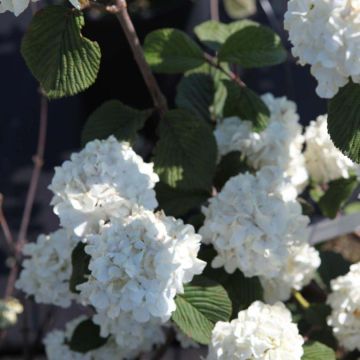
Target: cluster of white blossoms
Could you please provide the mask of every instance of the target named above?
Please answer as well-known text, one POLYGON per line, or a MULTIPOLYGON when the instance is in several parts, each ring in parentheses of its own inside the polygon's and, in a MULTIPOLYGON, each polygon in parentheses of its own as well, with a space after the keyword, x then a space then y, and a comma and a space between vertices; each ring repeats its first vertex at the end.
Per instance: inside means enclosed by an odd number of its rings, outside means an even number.
POLYGON ((111 136, 106 140, 96 140, 89 142, 83 150, 72 155, 70 161, 66 161, 62 166, 55 169, 55 175, 49 188, 54 194, 52 201, 55 213, 59 216, 62 226, 73 231, 79 236, 98 232, 101 226, 112 218, 122 218, 128 216, 136 206, 140 206, 153 211, 157 206, 154 188, 159 179, 153 170, 153 163, 147 164, 133 150, 127 143, 117 141, 115 137, 111 136))
POLYGON ((328 323, 333 329, 334 334, 344 348, 350 351, 357 349, 360 350, 360 263, 356 263, 351 266, 349 272, 345 275, 331 281, 331 286, 332 292, 329 296, 327 302, 331 306, 332 310, 331 314, 328 318, 328 323))
POLYGON ((217 255, 212 262, 212 267, 217 268, 223 266, 228 273, 233 273, 238 267, 247 277, 260 276, 268 278, 274 278, 279 276, 293 246, 300 245, 307 242, 307 226, 309 222, 308 217, 302 215, 302 208, 296 200, 296 189, 284 179, 281 169, 270 167, 264 167, 254 175, 247 173, 239 175, 230 179, 219 194, 211 199, 208 207, 203 209, 205 216, 204 226, 199 231, 205 243, 212 244, 217 252, 217 255))
POLYGON ((340 150, 336 148, 331 139, 327 129, 327 117, 325 114, 324 116, 320 116, 307 127, 305 133, 306 145, 305 156, 306 164, 310 177, 315 181, 319 183, 325 183, 340 178, 349 178, 349 171, 355 168, 355 164, 348 158, 342 154, 340 150))
POLYGON ((331 98, 338 92, 339 88, 348 83, 351 79, 356 83, 360 83, 360 66, 358 60, 360 56, 360 39, 358 35, 360 31, 360 0, 289 0, 288 9, 285 15, 285 27, 289 32, 289 38, 293 46, 293 55, 298 58, 301 65, 311 64, 311 72, 318 82, 317 92, 320 97, 331 98))
POLYGON ((313 247, 308 244, 301 244, 303 245, 291 247, 289 255, 277 278, 269 279, 266 277, 259 277, 264 291, 264 300, 268 303, 272 304, 278 301, 287 301, 291 296, 291 289, 300 290, 305 286, 309 284, 314 277, 317 269, 321 263, 319 252, 313 247))
POLYGON ((241 360, 249 359, 256 360, 284 359, 289 360, 300 360, 303 354, 303 350, 302 346, 304 341, 298 330, 297 326, 292 321, 290 312, 281 302, 274 305, 267 305, 257 300, 246 310, 239 312, 238 317, 230 322, 218 322, 213 329, 211 342, 208 355, 207 360, 232 360, 236 359, 241 360))
POLYGON ((302 134, 302 127, 298 122, 300 117, 297 113, 296 104, 285 97, 276 98, 271 94, 264 94, 262 99, 269 109, 270 113, 270 118, 268 126, 261 132, 253 132, 251 122, 235 117, 227 118, 218 123, 214 133, 218 144, 219 152, 221 156, 233 151, 239 151, 245 156, 247 161, 250 166, 257 170, 261 169, 264 166, 276 166, 282 169, 285 177, 289 177, 300 192, 307 183, 308 177, 302 152, 304 141, 302 134))
POLYGON ((112 222, 110 226, 104 228, 100 234, 89 236, 85 250, 91 257, 89 267, 91 274, 88 281, 78 286, 81 297, 90 301, 100 315, 107 315, 98 322, 101 327, 108 329, 112 322, 118 322, 117 318, 124 313, 130 313, 132 318, 141 323, 145 323, 151 320, 157 320, 162 323, 166 322, 176 308, 174 298, 176 294, 183 291, 183 284, 191 281, 194 275, 202 273, 206 263, 196 258, 201 244, 201 237, 195 233, 192 226, 183 224, 182 220, 176 220, 161 213, 156 214, 145 210, 127 218, 124 222, 112 222))
POLYGON ((0 300, 0 329, 3 330, 7 328, 16 324, 18 317, 18 315, 22 313, 23 311, 23 307, 22 305, 17 299, 13 298, 7 298, 9 299, 0 300))
MULTIPOLYGON (((71 340, 72 335, 77 326, 86 318, 82 316, 67 323, 65 331, 55 330, 46 335, 44 341, 47 358, 50 360, 95 360, 104 359, 108 360, 129 359, 135 359, 143 352, 147 352, 151 350, 154 345, 158 345, 164 342, 164 335, 160 328, 155 328, 147 332, 145 336, 142 337, 142 341, 137 343, 136 349, 128 346, 122 347, 117 344, 111 336, 103 346, 95 350, 90 351, 86 353, 81 353, 72 351, 67 343, 71 340)), ((130 335, 129 340, 130 342, 132 340, 130 335)))
POLYGON ((16 287, 22 290, 28 295, 33 295, 37 303, 52 304, 62 307, 69 307, 71 303, 77 296, 69 291, 69 281, 72 269, 71 262, 71 255, 74 248, 80 239, 74 235, 69 236, 68 231, 61 229, 49 235, 40 235, 35 243, 26 244, 23 250, 23 254, 28 258, 24 260, 22 270, 19 278, 16 283, 16 287))

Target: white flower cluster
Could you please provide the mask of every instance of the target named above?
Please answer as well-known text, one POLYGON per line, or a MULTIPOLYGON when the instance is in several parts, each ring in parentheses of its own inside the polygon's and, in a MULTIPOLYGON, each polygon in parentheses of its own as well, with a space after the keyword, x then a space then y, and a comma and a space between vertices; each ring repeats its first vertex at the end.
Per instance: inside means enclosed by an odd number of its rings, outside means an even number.
POLYGON ((318 82, 317 92, 320 97, 331 98, 338 92, 339 88, 347 84, 350 78, 356 83, 360 83, 360 66, 358 60, 360 56, 360 40, 358 35, 360 31, 360 0, 289 0, 288 9, 285 15, 285 27, 289 32, 289 38, 293 46, 293 55, 299 58, 300 65, 311 64, 311 72, 318 82))
POLYGON ((331 285, 332 292, 329 296, 327 300, 332 309, 331 314, 328 319, 328 323, 333 329, 334 334, 344 348, 350 351, 357 349, 360 350, 360 262, 351 266, 349 273, 334 280, 332 280, 331 285))
POLYGON ((302 152, 304 141, 302 134, 302 128, 298 122, 299 120, 295 103, 289 100, 285 97, 276 98, 271 94, 264 94, 262 99, 268 107, 270 111, 270 118, 269 123, 265 130, 259 133, 253 131, 251 122, 235 117, 225 119, 218 124, 214 133, 217 140, 219 152, 221 156, 233 151, 239 151, 245 156, 247 161, 250 166, 257 170, 261 169, 264 166, 276 166, 282 169, 285 176, 290 178, 292 183, 301 191, 306 184, 308 177, 302 152))
POLYGON ((349 172, 351 169, 355 169, 355 164, 338 150, 333 143, 327 129, 327 117, 325 114, 324 116, 320 116, 308 126, 305 133, 306 145, 305 155, 306 165, 310 176, 315 182, 324 183, 340 178, 349 178, 349 172))
POLYGON ((160 180, 153 170, 153 164, 147 164, 132 149, 127 143, 117 141, 115 137, 111 136, 106 140, 96 140, 89 142, 81 152, 72 154, 70 161, 66 161, 62 166, 55 169, 55 175, 49 188, 55 195, 52 201, 55 213, 59 216, 62 226, 74 231, 79 236, 98 232, 100 226, 112 218, 121 218, 129 215, 135 206, 141 206, 153 211, 157 206, 154 189, 155 183, 160 180))
MULTIPOLYGON (((176 293, 183 292, 183 284, 191 281, 193 276, 202 272, 206 263, 196 258, 200 245, 201 237, 195 233, 193 227, 171 217, 167 217, 161 213, 156 214, 145 210, 127 218, 124 222, 113 222, 98 235, 88 236, 85 250, 91 257, 89 267, 91 274, 87 282, 78 286, 82 297, 95 307, 99 315, 93 319, 98 323, 105 332, 113 332, 109 330, 118 323, 123 324, 122 316, 128 312, 136 322, 145 323, 152 320, 162 323, 168 320, 176 307, 174 300, 176 293)), ((116 332, 117 341, 122 342, 121 332, 116 332)))
MULTIPOLYGON (((138 357, 141 353, 150 351, 154 346, 164 342, 164 335, 160 328, 146 329, 148 332, 143 332, 143 336, 137 343, 136 349, 128 346, 124 347, 124 348, 117 345, 113 338, 109 338, 105 345, 95 350, 85 353, 85 354, 72 351, 66 343, 70 340, 75 329, 86 317, 80 317, 68 323, 67 323, 65 331, 55 330, 49 333, 44 340, 48 360, 97 360, 102 359, 111 360, 134 359, 138 357)), ((128 341, 134 341, 130 336, 128 341)), ((136 337, 138 334, 133 333, 136 337)))
POLYGON ((274 305, 266 305, 259 301, 252 304, 247 310, 240 311, 237 318, 230 322, 218 322, 213 329, 211 342, 208 355, 207 360, 232 360, 236 359, 243 360, 247 359, 258 360, 269 360, 273 359, 284 360, 300 360, 303 354, 302 346, 304 341, 300 335, 296 324, 292 323, 291 314, 281 302, 274 305))
POLYGON ((301 205, 295 200, 296 194, 295 188, 283 178, 282 170, 272 167, 263 167, 255 176, 248 173, 239 175, 230 179, 219 194, 210 200, 210 207, 202 209, 206 217, 204 226, 199 230, 205 243, 214 245, 217 254, 212 263, 212 267, 217 268, 223 266, 228 273, 233 273, 238 267, 247 277, 260 276, 268 278, 278 277, 289 255, 291 247, 307 243, 307 226, 310 220, 302 214, 301 205))
POLYGON ((69 307, 71 303, 77 296, 69 291, 69 281, 72 269, 71 264, 71 255, 74 248, 80 239, 75 236, 69 236, 66 230, 61 229, 47 236, 43 235, 39 236, 36 243, 30 243, 24 246, 23 254, 28 257, 23 263, 23 269, 15 286, 29 295, 33 295, 37 303, 53 304, 62 307, 69 307))
POLYGON ((277 278, 269 279, 266 277, 259 277, 264 291, 264 300, 268 303, 272 304, 278 301, 287 301, 291 296, 291 289, 300 290, 305 286, 308 285, 315 275, 317 269, 321 263, 319 252, 313 247, 307 244, 303 244, 299 246, 294 246, 290 248, 290 252, 287 261, 283 266, 277 278))
POLYGON ((3 330, 7 328, 16 324, 17 323, 18 315, 22 313, 23 311, 23 307, 22 305, 17 299, 13 298, 7 298, 9 299, 0 300, 0 329, 3 330))

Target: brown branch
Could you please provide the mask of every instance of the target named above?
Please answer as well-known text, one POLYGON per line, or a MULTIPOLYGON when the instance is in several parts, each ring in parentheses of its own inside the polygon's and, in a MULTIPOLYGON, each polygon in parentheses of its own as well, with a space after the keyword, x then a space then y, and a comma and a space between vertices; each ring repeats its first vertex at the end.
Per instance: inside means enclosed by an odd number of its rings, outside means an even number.
POLYGON ((162 93, 158 84, 146 60, 137 34, 127 9, 127 4, 125 0, 116 0, 116 6, 109 7, 107 8, 108 12, 115 14, 121 25, 134 56, 136 62, 142 74, 143 78, 150 93, 154 104, 156 108, 159 112, 161 117, 168 111, 168 108, 166 99, 162 93))
POLYGON ((210 0, 210 13, 211 19, 216 21, 220 21, 219 8, 219 0, 210 0))
POLYGON ((11 252, 14 252, 15 249, 14 244, 14 240, 9 226, 4 213, 3 208, 3 204, 4 198, 2 194, 0 194, 0 224, 3 231, 6 242, 11 252))
POLYGON ((247 86, 246 85, 237 74, 236 74, 230 70, 228 70, 221 66, 221 65, 217 60, 216 58, 207 53, 204 53, 204 57, 208 64, 217 69, 223 73, 238 85, 243 88, 247 86))

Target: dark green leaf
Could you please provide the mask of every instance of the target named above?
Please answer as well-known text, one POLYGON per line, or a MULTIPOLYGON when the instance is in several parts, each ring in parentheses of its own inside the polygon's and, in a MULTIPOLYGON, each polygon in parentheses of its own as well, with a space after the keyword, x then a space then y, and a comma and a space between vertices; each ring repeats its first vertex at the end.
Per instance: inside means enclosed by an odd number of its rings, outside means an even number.
POLYGON ((358 185, 357 178, 354 176, 347 179, 343 178, 331 181, 328 189, 323 196, 319 199, 319 206, 321 210, 324 215, 330 218, 335 218, 341 208, 349 199, 358 185))
POLYGON ((336 360, 335 353, 332 349, 321 343, 317 342, 311 342, 313 343, 308 343, 304 345, 304 354, 302 358, 302 360, 336 360))
POLYGON ((210 127, 201 120, 184 110, 174 110, 167 113, 161 123, 159 133, 160 139, 156 146, 154 156, 155 169, 163 182, 173 188, 189 191, 200 190, 207 192, 211 190, 213 177, 215 172, 217 153, 217 148, 215 139, 210 127))
POLYGON ((86 353, 93 350, 97 349, 106 344, 108 338, 104 338, 100 336, 100 327, 93 323, 91 319, 88 319, 83 321, 76 327, 70 340, 68 344, 71 350, 77 352, 82 353, 86 353))
POLYGON ((227 24, 222 23, 213 20, 209 20, 195 27, 194 31, 197 36, 205 45, 214 50, 218 51, 222 45, 228 38, 230 36, 239 30, 245 27, 250 25, 255 26, 259 26, 259 24, 249 20, 238 21, 227 24))
POLYGON ((77 285, 81 284, 87 281, 87 277, 90 273, 90 270, 88 268, 90 260, 90 255, 85 253, 85 248, 86 244, 79 242, 75 248, 72 253, 71 259, 72 263, 72 272, 69 283, 70 291, 74 293, 78 293, 80 292, 76 289, 77 285))
POLYGON ((245 68, 255 68, 280 64, 286 60, 287 54, 282 45, 280 37, 269 28, 255 24, 250 24, 236 32, 229 37, 219 51, 218 57, 221 62, 227 62, 237 64, 245 68))
POLYGON ((344 259, 341 254, 330 251, 321 251, 320 254, 321 260, 321 264, 318 271, 323 282, 330 288, 330 281, 333 279, 346 274, 349 270, 350 266, 350 262, 344 259))
POLYGON ((177 217, 182 216, 188 213, 191 209, 199 207, 211 196, 210 192, 207 192, 199 190, 189 191, 173 188, 161 182, 156 185, 155 189, 160 208, 167 214, 165 215, 177 217))
POLYGON ((305 312, 305 320, 310 324, 316 326, 324 327, 324 329, 327 325, 327 321, 326 320, 329 315, 330 315, 331 311, 331 307, 325 304, 317 303, 319 304, 311 304, 311 305, 305 312))
POLYGON ((227 154, 223 156, 217 168, 214 183, 217 189, 221 189, 228 180, 232 177, 244 172, 249 171, 253 171, 247 164, 241 153, 235 151, 227 154))
POLYGON ((360 85, 350 82, 340 90, 337 95, 329 102, 328 115, 328 130, 332 140, 336 146, 346 155, 355 162, 360 163, 360 85))
POLYGON ((112 135, 114 135, 119 141, 123 140, 133 142, 135 139, 137 131, 143 127, 146 120, 151 114, 152 110, 139 111, 123 104, 117 100, 112 100, 104 103, 90 115, 84 127, 82 134, 82 145, 85 145, 86 143, 95 139, 105 139, 112 135))
POLYGON ((175 300, 177 306, 176 311, 172 314, 172 319, 185 334, 201 344, 209 344, 211 337, 211 333, 214 326, 218 321, 228 321, 232 312, 230 300, 224 288, 219 284, 204 277, 196 277, 191 284, 185 286, 184 294, 178 294, 175 300))
POLYGON ((205 62, 202 50, 186 33, 175 29, 160 29, 152 32, 145 38, 144 49, 146 59, 153 71, 161 73, 181 73, 200 66, 205 62))
POLYGON ((266 128, 269 120, 270 113, 268 108, 258 95, 248 88, 239 86, 230 81, 224 81, 228 94, 224 109, 224 117, 238 116, 243 120, 247 120, 252 122, 254 131, 261 131, 266 128))
POLYGON ((95 82, 99 70, 101 54, 98 44, 89 40, 82 36, 81 31, 84 24, 84 19, 81 13, 63 6, 48 6, 36 13, 33 19, 29 29, 25 35, 21 47, 21 51, 27 65, 35 77, 40 83, 48 98, 59 98, 73 95, 85 90, 95 82))

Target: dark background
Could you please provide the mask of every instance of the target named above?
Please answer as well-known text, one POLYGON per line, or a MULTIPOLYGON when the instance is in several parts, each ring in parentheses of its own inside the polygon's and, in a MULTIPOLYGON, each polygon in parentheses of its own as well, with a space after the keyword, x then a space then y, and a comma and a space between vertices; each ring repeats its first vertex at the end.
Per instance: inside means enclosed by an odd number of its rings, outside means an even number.
MULTIPOLYGON (((87 37, 98 42, 102 51, 102 60, 100 73, 96 84, 85 92, 75 97, 50 102, 48 137, 46 146, 45 163, 40 182, 29 234, 31 239, 41 232, 53 231, 57 226, 57 220, 49 206, 51 195, 47 188, 52 176, 54 166, 58 165, 73 151, 80 147, 80 133, 88 115, 105 100, 116 98, 129 105, 139 108, 151 107, 151 100, 117 21, 112 17, 98 17, 88 13, 84 32, 87 37)), ((31 12, 29 8, 24 14, 17 18, 10 13, 0 14, 0 182, 0 191, 5 197, 4 208, 12 230, 18 229, 32 166, 31 158, 36 148, 39 117, 39 96, 37 92, 37 84, 26 67, 20 53, 20 42, 31 17, 31 12)), ((326 111, 326 104, 315 95, 315 82, 309 73, 309 69, 298 66, 290 59, 286 64, 266 69, 245 72, 242 76, 246 83, 259 93, 271 92, 278 96, 285 95, 297 102, 303 125, 326 111)), ((210 18, 209 0, 156 0, 160 3, 148 10, 132 12, 133 19, 141 40, 152 30, 164 27, 175 27, 184 30, 193 36, 192 31, 193 27, 210 18)), ((253 19, 281 31, 281 35, 287 47, 286 34, 282 29, 283 13, 286 7, 286 0, 272 0, 274 13, 264 11, 260 3, 253 19)), ((164 92, 169 98, 172 105, 178 77, 160 76, 159 81, 164 92)), ((220 13, 222 22, 232 21, 221 6, 220 13)), ((0 272, 7 272, 3 261, 1 264, 0 272)), ((5 254, 0 253, 0 258, 5 259, 5 254)), ((0 251, 4 244, 1 240, 0 251)), ((146 128, 150 133, 154 129, 146 128)))

